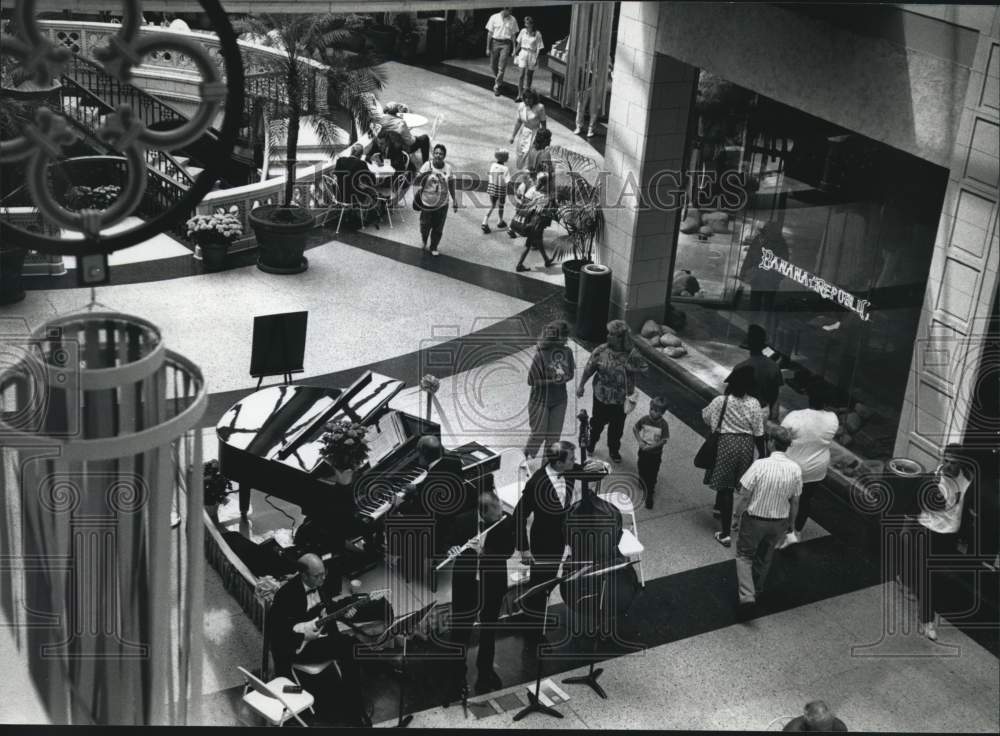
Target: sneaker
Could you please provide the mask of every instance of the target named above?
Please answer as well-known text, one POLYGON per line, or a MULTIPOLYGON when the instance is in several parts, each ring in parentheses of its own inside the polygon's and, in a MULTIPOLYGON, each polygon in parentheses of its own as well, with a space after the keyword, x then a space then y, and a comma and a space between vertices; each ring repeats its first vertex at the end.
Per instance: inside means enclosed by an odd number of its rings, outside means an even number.
POLYGON ((776 549, 784 549, 801 541, 799 533, 793 531, 786 534, 786 536, 776 545, 776 549))
POLYGON ((508 236, 512 239, 516 239, 518 236, 514 231, 510 230, 507 231, 508 236))
POLYGON ((494 86, 493 91, 495 96, 497 97, 501 96, 500 86, 494 86))
POLYGON ((589 128, 587 132, 586 136, 587 138, 591 138, 595 136, 595 131, 593 128, 589 128))
POLYGON ((481 229, 484 234, 489 234, 491 231, 490 227, 485 223, 481 224, 481 229))
POLYGON ((502 220, 500 220, 497 224, 496 229, 501 230, 505 230, 508 226, 506 222, 502 220))
POLYGON ((439 251, 435 250, 434 250, 432 251, 431 252, 432 256, 436 257, 440 255, 439 251))
POLYGON ((527 267, 522 265, 517 265, 515 270, 518 272, 527 272, 531 270, 527 267))
POLYGON ((928 622, 927 624, 918 624, 918 630, 920 634, 925 636, 932 641, 936 641, 938 638, 938 634, 936 630, 936 626, 934 622, 928 622))
POLYGON ((721 532, 714 532, 714 539, 723 546, 727 548, 731 548, 731 537, 727 535, 723 537, 721 532))
POLYGON ((582 129, 578 126, 576 126, 573 131, 573 134, 576 135, 580 134, 582 129))
POLYGON ((523 97, 520 95, 519 95, 515 98, 515 102, 521 102, 523 101, 523 97))

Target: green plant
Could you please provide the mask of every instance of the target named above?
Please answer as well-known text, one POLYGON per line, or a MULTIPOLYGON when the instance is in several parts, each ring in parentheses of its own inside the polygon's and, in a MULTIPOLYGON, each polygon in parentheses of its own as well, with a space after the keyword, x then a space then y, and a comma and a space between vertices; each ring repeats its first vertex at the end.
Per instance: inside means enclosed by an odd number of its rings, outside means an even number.
POLYGON ((221 504, 232 490, 231 482, 221 475, 219 463, 217 460, 206 461, 203 467, 203 480, 204 502, 205 506, 212 506, 221 504))
POLYGON ((327 463, 334 468, 342 470, 358 468, 366 461, 369 451, 369 447, 366 437, 366 428, 361 424, 345 420, 337 422, 331 422, 326 425, 324 433, 321 438, 323 446, 320 450, 320 454, 327 463))
MULTIPOLYGON (((561 146, 550 146, 548 150, 552 166, 555 205, 558 219, 569 235, 574 260, 592 261, 594 243, 603 231, 605 220, 601 205, 601 179, 599 167, 594 159, 561 146)), ((566 255, 558 245, 555 253, 560 260, 566 255)))
POLYGON ((365 27, 372 20, 364 16, 327 14, 319 16, 263 13, 259 16, 251 16, 236 25, 237 33, 249 32, 262 37, 270 35, 274 45, 284 53, 271 59, 271 69, 284 83, 283 96, 268 100, 266 132, 272 146, 286 144, 286 177, 282 208, 278 210, 285 222, 296 222, 298 217, 292 208, 300 124, 303 116, 310 116, 320 141, 329 148, 332 156, 338 143, 341 129, 335 121, 336 109, 343 109, 365 130, 373 123, 375 111, 371 103, 371 97, 385 86, 385 75, 377 60, 365 50, 355 54, 344 49, 352 44, 355 26, 365 27), (321 89, 313 88, 314 80, 321 89))
POLYGON ((71 187, 66 194, 66 201, 69 208, 73 210, 106 210, 112 205, 121 193, 121 187, 117 185, 103 185, 98 187, 78 186, 71 187))
POLYGON ((195 240, 208 239, 218 237, 226 241, 231 241, 243 234, 242 224, 239 218, 239 208, 234 205, 227 211, 220 207, 215 213, 208 215, 203 214, 195 215, 187 220, 186 227, 188 237, 195 240))

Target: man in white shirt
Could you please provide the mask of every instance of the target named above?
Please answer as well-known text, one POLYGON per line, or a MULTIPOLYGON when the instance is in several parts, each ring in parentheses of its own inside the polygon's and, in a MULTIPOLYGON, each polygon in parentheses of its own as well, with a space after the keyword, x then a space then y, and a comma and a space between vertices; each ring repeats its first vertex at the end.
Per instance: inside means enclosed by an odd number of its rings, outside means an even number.
POLYGON ((518 23, 512 14, 510 7, 503 7, 500 12, 492 15, 485 26, 488 35, 487 42, 487 55, 491 60, 491 69, 495 78, 494 89, 495 96, 500 96, 506 68, 514 47, 514 43, 519 31, 518 23))
POLYGON ((757 597, 763 590, 775 547, 795 518, 802 487, 802 472, 798 465, 784 454, 791 442, 789 431, 779 426, 771 432, 772 453, 767 457, 755 461, 742 477, 736 493, 731 534, 736 538, 736 561, 739 601, 738 618, 744 618, 756 602, 757 597))

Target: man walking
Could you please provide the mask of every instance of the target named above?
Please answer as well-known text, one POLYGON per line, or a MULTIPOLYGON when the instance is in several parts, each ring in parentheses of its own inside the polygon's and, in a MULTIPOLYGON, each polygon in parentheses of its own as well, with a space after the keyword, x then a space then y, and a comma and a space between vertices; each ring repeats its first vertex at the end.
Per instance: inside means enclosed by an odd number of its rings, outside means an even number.
POLYGON ((487 44, 487 53, 491 61, 491 69, 495 79, 493 91, 496 96, 500 96, 505 72, 508 62, 513 51, 514 43, 519 31, 519 27, 516 20, 512 15, 510 7, 503 7, 500 12, 492 15, 485 26, 488 35, 487 44))
POLYGON ((778 426, 770 435, 773 450, 770 456, 755 461, 742 477, 736 493, 733 516, 732 536, 736 537, 736 561, 739 602, 738 615, 742 620, 750 613, 757 598, 763 591, 776 545, 791 527, 796 515, 802 487, 802 474, 800 466, 784 454, 792 440, 787 429, 778 426))

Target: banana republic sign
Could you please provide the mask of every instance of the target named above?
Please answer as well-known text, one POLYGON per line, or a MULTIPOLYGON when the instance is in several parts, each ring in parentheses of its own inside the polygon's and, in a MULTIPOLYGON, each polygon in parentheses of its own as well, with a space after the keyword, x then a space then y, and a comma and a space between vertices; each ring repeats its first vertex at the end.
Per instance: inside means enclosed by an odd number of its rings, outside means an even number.
POLYGON ((763 248, 761 261, 758 267, 762 270, 773 270, 815 292, 823 298, 837 303, 858 314, 861 319, 865 321, 870 319, 870 302, 856 297, 852 294, 800 268, 777 256, 769 248, 763 248))

